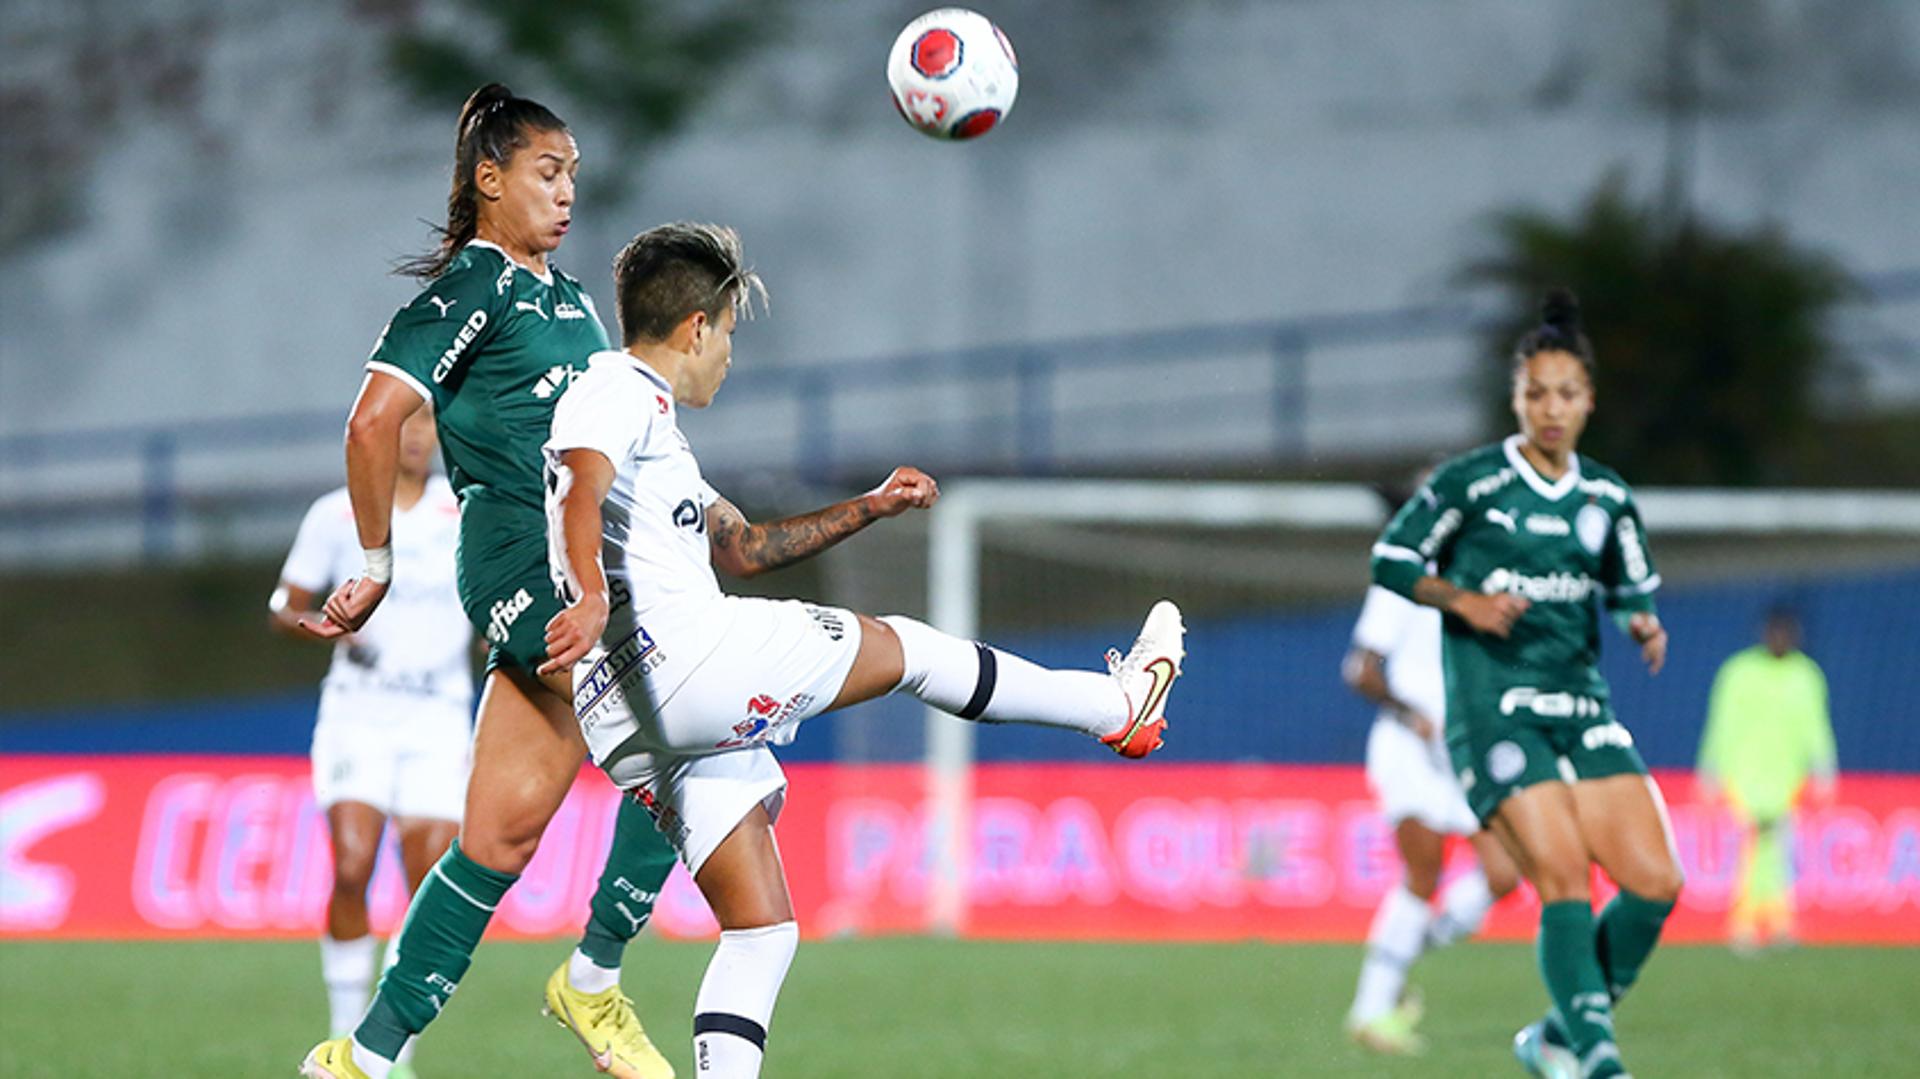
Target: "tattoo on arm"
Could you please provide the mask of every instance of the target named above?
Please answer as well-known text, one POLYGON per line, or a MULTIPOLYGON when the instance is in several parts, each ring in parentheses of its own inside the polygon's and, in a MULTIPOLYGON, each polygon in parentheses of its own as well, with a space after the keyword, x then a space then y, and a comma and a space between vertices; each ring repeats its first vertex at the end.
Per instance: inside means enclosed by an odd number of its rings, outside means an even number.
POLYGON ((1442 578, 1431 576, 1421 578, 1414 586, 1413 595, 1415 602, 1444 611, 1450 610, 1453 602, 1463 593, 1458 587, 1442 578))
POLYGON ((862 499, 849 500, 809 513, 761 524, 749 523, 734 504, 721 497, 708 509, 709 542, 729 571, 749 576, 786 566, 816 554, 864 528, 875 518, 862 499))

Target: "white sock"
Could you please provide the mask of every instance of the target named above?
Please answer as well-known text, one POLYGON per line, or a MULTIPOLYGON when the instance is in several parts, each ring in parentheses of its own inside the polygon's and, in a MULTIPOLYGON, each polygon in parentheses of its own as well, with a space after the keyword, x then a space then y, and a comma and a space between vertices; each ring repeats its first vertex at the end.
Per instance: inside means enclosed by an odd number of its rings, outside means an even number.
POLYGON ((1007 652, 953 636, 901 615, 880 618, 895 631, 901 642, 905 673, 896 690, 903 690, 925 702, 964 719, 994 722, 1013 722, 1066 728, 1101 737, 1118 732, 1130 718, 1128 700, 1116 681, 1109 674, 1079 670, 1060 671, 1045 668, 1007 652))
POLYGON ((777 998, 798 942, 797 924, 791 921, 753 929, 724 931, 696 995, 694 1023, 695 1074, 702 1079, 754 1079, 759 1076, 767 1032, 777 998))
POLYGON ((1478 867, 1447 884, 1439 898, 1439 913, 1433 920, 1427 932, 1428 947, 1443 947, 1473 935, 1480 929, 1494 900, 1484 873, 1478 867))
POLYGON ((601 967, 577 948, 568 961, 567 982, 574 990, 590 994, 600 993, 619 985, 620 969, 601 967))
POLYGON ((329 1003, 331 1036, 336 1038, 353 1030, 360 1020, 369 1002, 374 975, 373 967, 377 942, 369 935, 342 941, 323 935, 320 941, 322 975, 329 1003))
POLYGON ((1368 939, 1368 947, 1354 1001, 1349 1014, 1349 1022, 1356 1025, 1372 1021, 1390 1012, 1398 1002, 1405 983, 1407 970, 1421 953, 1427 928, 1432 916, 1427 903, 1401 885, 1395 887, 1384 899, 1373 920, 1368 939))
POLYGON ((367 1074, 368 1079, 388 1079, 389 1075, 394 1063, 365 1047, 355 1038, 351 1043, 351 1054, 354 1064, 367 1074))

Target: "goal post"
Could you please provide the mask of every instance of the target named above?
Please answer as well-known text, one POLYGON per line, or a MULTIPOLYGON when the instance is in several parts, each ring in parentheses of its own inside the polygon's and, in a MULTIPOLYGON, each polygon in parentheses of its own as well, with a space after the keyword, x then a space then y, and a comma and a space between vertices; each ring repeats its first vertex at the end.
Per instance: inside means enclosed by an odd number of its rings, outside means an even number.
MULTIPOLYGON (((1246 583, 1262 573, 1297 575, 1283 590, 1358 604, 1365 585, 1368 544, 1393 510, 1371 486, 1335 483, 1189 482, 1173 480, 1028 480, 965 479, 948 482, 930 516, 928 538, 928 615, 934 626, 965 639, 992 634, 996 627, 983 624, 983 577, 996 535, 1008 530, 1038 530, 1025 542, 1030 551, 1070 546, 1088 560, 1131 559, 1139 585, 1138 608, 1142 613, 1164 585, 1172 593, 1182 575, 1210 575, 1224 596, 1245 589, 1247 605, 1263 602, 1253 591, 1273 582, 1246 583), (1203 536, 1240 536, 1240 545, 1183 553, 1181 546, 1203 536), (1278 568, 1246 570, 1242 558, 1263 558, 1278 568)), ((1889 491, 1744 490, 1642 488, 1635 493, 1667 582, 1745 573, 1763 578, 1793 573, 1809 559, 1831 563, 1843 549, 1849 565, 1920 566, 1920 493, 1889 491)), ((976 726, 928 708, 924 742, 930 868, 926 926, 931 933, 953 935, 967 929, 976 726)), ((1070 575, 1057 588, 1095 587, 1070 575)), ((1012 592, 1040 590, 1016 584, 1012 592)))

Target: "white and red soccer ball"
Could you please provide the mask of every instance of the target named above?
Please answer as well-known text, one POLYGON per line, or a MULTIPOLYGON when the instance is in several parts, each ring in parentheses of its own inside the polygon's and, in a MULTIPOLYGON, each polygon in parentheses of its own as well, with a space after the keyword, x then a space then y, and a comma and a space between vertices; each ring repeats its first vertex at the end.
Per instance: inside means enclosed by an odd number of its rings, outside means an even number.
POLYGON ((953 140, 973 139, 994 128, 1012 107, 1018 90, 1018 66, 1013 47, 1003 32, 986 17, 965 8, 942 8, 923 14, 908 24, 895 40, 888 58, 887 75, 897 109, 912 126, 931 137, 953 140))

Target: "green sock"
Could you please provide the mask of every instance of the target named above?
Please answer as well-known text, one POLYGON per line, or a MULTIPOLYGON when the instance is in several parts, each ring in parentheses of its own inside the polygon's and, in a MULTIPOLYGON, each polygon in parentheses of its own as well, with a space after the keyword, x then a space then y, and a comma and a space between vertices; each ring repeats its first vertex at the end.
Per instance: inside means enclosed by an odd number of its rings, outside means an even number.
POLYGON ((437 1017, 465 973, 495 909, 518 875, 493 871, 464 856, 457 839, 424 880, 412 900, 398 940, 398 959, 382 976, 375 999, 353 1036, 362 1046, 391 1060, 397 1057, 408 1038, 420 1032, 437 1017))
MULTIPOLYGON (((1617 1003, 1637 979, 1641 967, 1656 945, 1666 919, 1675 905, 1648 900, 1623 889, 1603 909, 1595 930, 1595 950, 1612 1002, 1617 1003)), ((1546 1016, 1546 1037, 1549 1042, 1564 1046, 1571 1045, 1571 1037, 1556 1007, 1546 1016)))
POLYGON ((1675 905, 1671 902, 1654 902, 1622 889, 1606 906, 1599 917, 1595 931, 1597 955, 1607 982, 1611 998, 1616 1004, 1637 979, 1641 968, 1655 947, 1667 918, 1675 905))
POLYGON ((590 916, 578 949, 598 966, 618 970, 626 946, 647 923, 662 887, 676 861, 676 853, 655 826, 647 811, 634 797, 621 798, 612 844, 590 906, 590 916))
POLYGON ((1548 903, 1542 908, 1537 950, 1542 975, 1573 1052, 1581 1061, 1586 1076, 1598 1077, 1619 1074, 1620 1065, 1612 1034, 1611 1002, 1596 951, 1592 909, 1585 899, 1548 903))

